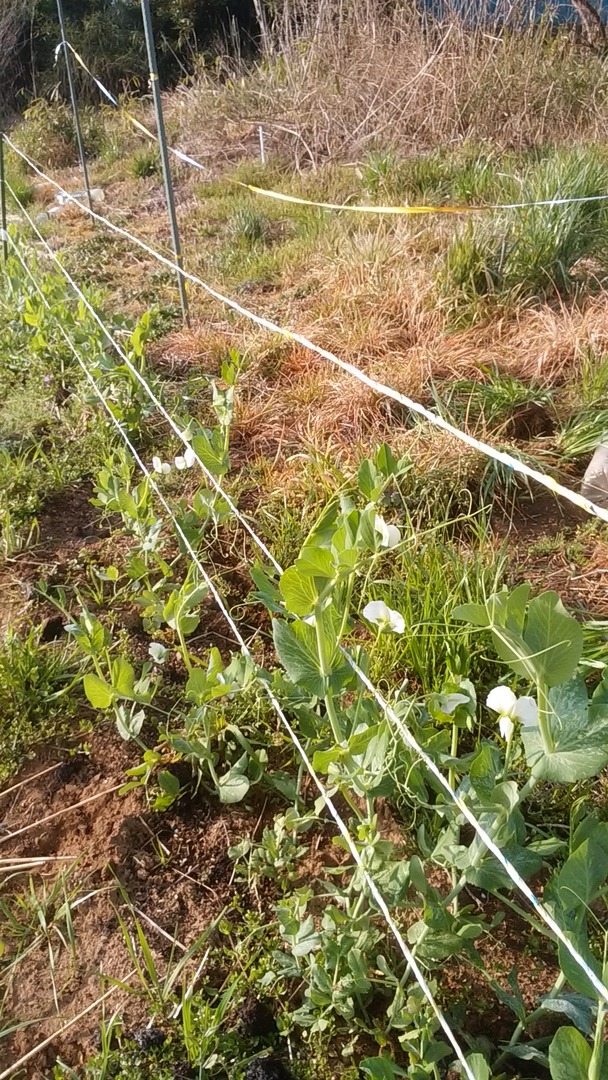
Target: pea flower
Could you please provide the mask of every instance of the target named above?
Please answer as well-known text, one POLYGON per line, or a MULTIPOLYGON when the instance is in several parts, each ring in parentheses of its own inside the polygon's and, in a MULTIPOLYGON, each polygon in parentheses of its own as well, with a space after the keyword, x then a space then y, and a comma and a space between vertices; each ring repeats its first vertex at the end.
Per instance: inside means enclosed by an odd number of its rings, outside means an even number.
POLYGON ((195 452, 192 447, 188 446, 182 456, 176 456, 174 460, 175 467, 179 470, 190 468, 194 465, 196 458, 195 452))
POLYGON ((395 633, 403 633, 405 630, 405 621, 403 616, 398 612, 390 608, 382 601, 370 601, 363 610, 362 615, 370 622, 379 627, 381 633, 391 631, 395 633))
POLYGON ((166 462, 163 462, 159 456, 155 455, 152 459, 152 464, 154 472, 158 474, 165 475, 169 474, 171 470, 170 464, 166 462))
POLYGON ((498 686, 491 690, 486 700, 486 705, 492 710, 499 714, 498 726, 502 738, 507 742, 511 740, 515 727, 514 721, 519 720, 524 728, 531 728, 538 725, 538 709, 536 701, 531 697, 517 697, 510 688, 503 686, 498 686))
POLYGON ((401 539, 401 534, 399 528, 392 524, 387 524, 381 516, 376 513, 375 520, 375 531, 380 534, 380 546, 384 548, 390 549, 398 545, 401 539))

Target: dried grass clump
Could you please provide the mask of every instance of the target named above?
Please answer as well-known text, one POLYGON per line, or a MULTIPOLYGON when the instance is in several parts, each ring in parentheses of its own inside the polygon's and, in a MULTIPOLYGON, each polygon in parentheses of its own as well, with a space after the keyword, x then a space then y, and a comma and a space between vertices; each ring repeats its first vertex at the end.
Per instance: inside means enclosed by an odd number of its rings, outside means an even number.
POLYGON ((389 422, 386 412, 373 392, 358 380, 343 373, 297 345, 285 356, 279 368, 265 375, 263 362, 251 366, 241 380, 241 394, 237 397, 232 434, 232 441, 238 455, 250 460, 258 457, 276 458, 299 452, 306 445, 323 451, 331 444, 333 451, 339 453, 342 460, 355 460, 362 451, 386 437, 389 422))
POLYGON ((465 140, 495 139, 501 146, 523 147, 548 141, 562 142, 606 136, 608 118, 602 106, 608 87, 608 68, 602 56, 575 44, 570 27, 553 26, 549 17, 536 26, 519 19, 512 4, 507 24, 465 21, 453 11, 437 22, 413 6, 388 7, 370 0, 350 6, 291 4, 267 31, 264 60, 252 66, 226 59, 219 74, 203 69, 196 81, 172 102, 188 151, 205 151, 231 161, 252 150, 257 143, 257 124, 264 124, 268 152, 284 156, 298 168, 316 167, 322 160, 359 157, 375 146, 389 146, 409 153, 465 140))

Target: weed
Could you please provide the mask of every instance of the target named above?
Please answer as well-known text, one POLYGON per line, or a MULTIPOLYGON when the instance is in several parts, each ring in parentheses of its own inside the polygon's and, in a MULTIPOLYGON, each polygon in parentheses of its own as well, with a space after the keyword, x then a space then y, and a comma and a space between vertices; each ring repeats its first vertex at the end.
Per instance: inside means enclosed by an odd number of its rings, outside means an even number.
MULTIPOLYGON (((468 551, 464 543, 461 548, 448 541, 450 526, 421 533, 411 523, 405 533, 407 539, 403 550, 393 562, 389 576, 380 564, 373 577, 373 587, 362 592, 361 605, 373 596, 380 598, 403 615, 406 627, 402 635, 380 635, 370 654, 374 681, 381 680, 385 671, 398 672, 426 691, 437 690, 444 681, 446 669, 461 675, 480 677, 484 647, 482 642, 462 633, 451 619, 451 610, 459 603, 482 599, 493 592, 499 584, 505 567, 504 554, 497 554, 489 544, 484 551, 483 540, 468 551)), ((481 517, 478 522, 479 535, 486 529, 481 517)))
POLYGON ((533 383, 525 383, 513 376, 493 370, 485 371, 485 381, 463 380, 443 384, 440 391, 435 390, 436 403, 444 415, 457 425, 465 423, 472 427, 482 423, 484 427, 495 429, 513 418, 527 406, 535 406, 545 410, 552 402, 552 392, 533 383))
POLYGON ((7 202, 9 209, 14 205, 15 209, 19 209, 19 204, 26 207, 30 205, 34 199, 35 193, 35 189, 33 183, 24 175, 22 170, 18 167, 14 170, 7 171, 7 202))
POLYGON ((77 710, 82 699, 75 689, 81 669, 73 648, 67 639, 48 643, 43 640, 43 626, 22 633, 9 629, 0 647, 0 777, 4 778, 11 773, 24 757, 43 741, 69 729, 70 722, 77 710))
POLYGON ((131 175, 137 179, 143 179, 160 174, 161 165, 159 152, 156 146, 146 146, 135 152, 132 157, 129 164, 129 168, 131 175))
MULTIPOLYGON (((51 102, 43 98, 38 98, 25 110, 23 122, 18 126, 15 135, 17 145, 40 166, 50 168, 66 168, 78 162, 78 150, 72 110, 69 101, 51 102)), ((103 147, 104 130, 103 113, 89 107, 80 107, 79 112, 81 129, 86 153, 95 156, 103 147)))
MULTIPOLYGON (((467 224, 451 243, 445 260, 438 274, 439 290, 452 317, 460 322, 470 322, 484 314, 484 300, 492 299, 507 304, 571 292, 579 279, 581 259, 594 257, 602 267, 608 247, 608 218, 604 203, 591 201, 561 205, 555 204, 512 211, 467 224)), ((583 199, 602 194, 608 186, 608 164, 596 149, 588 151, 563 151, 530 166, 523 177, 517 199, 522 202, 557 199, 563 196, 583 199)))
POLYGON ((237 242, 249 247, 264 241, 266 234, 266 222, 264 216, 251 205, 243 205, 236 210, 230 219, 229 226, 232 236, 237 242))
POLYGON ((376 149, 371 151, 367 154, 360 171, 361 180, 368 195, 374 198, 381 196, 389 196, 399 187, 399 164, 396 154, 391 150, 376 149))
POLYGON ((590 411, 587 407, 585 410, 570 417, 558 435, 557 444, 562 454, 567 457, 574 458, 587 454, 593 453, 596 448, 608 438, 608 409, 601 409, 597 411, 590 411))

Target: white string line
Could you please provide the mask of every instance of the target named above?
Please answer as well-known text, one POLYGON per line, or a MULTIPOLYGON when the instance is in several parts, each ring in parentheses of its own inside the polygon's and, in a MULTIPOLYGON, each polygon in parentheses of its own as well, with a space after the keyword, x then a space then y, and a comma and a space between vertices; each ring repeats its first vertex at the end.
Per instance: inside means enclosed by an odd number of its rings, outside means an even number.
MULTIPOLYGON (((93 306, 52 249, 23 205, 19 203, 22 212, 52 260, 66 279, 99 326, 107 340, 120 356, 122 360, 144 389, 150 399, 185 447, 190 450, 206 478, 218 492, 222 494, 227 504, 249 534, 260 544, 267 559, 280 571, 280 567, 265 544, 257 538, 244 517, 240 515, 232 499, 219 485, 216 478, 201 459, 185 436, 123 348, 112 335, 93 306)), ((7 182, 7 188, 15 198, 13 190, 7 182)))
MULTIPOLYGON (((406 215, 410 213, 481 213, 485 211, 501 211, 594 202, 602 202, 608 200, 608 194, 584 196, 567 196, 520 202, 488 204, 480 206, 469 206, 465 204, 457 206, 396 206, 354 205, 324 202, 307 199, 276 191, 265 190, 254 185, 242 184, 242 186, 260 196, 295 204, 338 211, 360 212, 369 214, 396 215, 406 215)), ((62 38, 55 50, 56 60, 62 46, 70 50, 78 63, 93 81, 104 96, 147 136, 158 143, 158 138, 124 108, 113 94, 94 74, 70 42, 62 38)), ((169 145, 168 150, 178 158, 200 171, 207 172, 210 170, 196 159, 169 145)))
MULTIPOLYGON (((256 675, 327 807, 365 881, 374 900, 384 917, 408 965, 426 997, 452 1046, 469 1080, 476 1079, 455 1036, 435 998, 413 954, 407 945, 391 914, 387 904, 365 865, 339 812, 315 770, 306 752, 273 692, 264 679, 256 675)), ((21 255, 15 242, 11 237, 10 243, 21 264, 57 323, 59 329, 78 362, 91 386, 162 505, 211 593, 222 615, 228 624, 245 657, 256 667, 254 658, 236 623, 224 603, 219 593, 153 477, 111 409, 95 379, 80 356, 76 347, 52 309, 50 304, 21 255)))
MULTIPOLYGON (((479 822, 474 814, 455 792, 432 759, 426 753, 411 733, 349 653, 341 645, 340 650, 353 670, 372 694, 385 715, 397 729, 404 740, 437 779, 451 799, 488 849, 501 864, 512 881, 534 907, 541 919, 564 946, 588 977, 608 1005, 608 991, 564 933, 551 915, 479 822)), ((254 541, 261 550, 267 551, 263 542, 245 521, 236 506, 231 504, 237 519, 243 523, 254 541)), ((25 210, 19 202, 23 212, 46 246, 46 242, 25 210)), ((107 329, 103 327, 105 334, 118 350, 118 345, 107 329)), ((75 284, 75 289, 99 321, 86 299, 75 284)), ((272 562, 279 573, 283 573, 281 565, 271 556, 272 562)), ((215 484, 222 497, 227 497, 220 484, 215 484)), ((146 385, 142 377, 142 385, 146 385)))
MULTIPOLYGON (((158 137, 125 109, 111 92, 94 74, 86 64, 80 55, 69 41, 62 39, 55 48, 55 64, 62 47, 71 51, 76 60, 97 86, 100 91, 112 105, 124 113, 130 121, 147 136, 158 144, 158 137)), ((173 147, 168 145, 168 150, 179 159, 201 171, 208 173, 208 169, 195 159, 173 147)))
POLYGON ((112 231, 130 240, 158 261, 200 287, 209 295, 234 311, 267 330, 301 346, 337 366, 380 395, 390 398, 484 455, 500 462, 518 473, 534 480, 555 494, 559 495, 588 513, 608 523, 608 509, 599 506, 579 493, 563 485, 550 476, 535 469, 504 451, 499 450, 456 427, 439 415, 421 404, 368 375, 359 368, 314 343, 303 335, 285 328, 262 316, 257 315, 213 288, 196 275, 185 270, 172 260, 158 252, 142 240, 91 209, 68 192, 56 181, 49 177, 26 155, 15 146, 8 136, 4 135, 5 140, 26 163, 40 176, 55 187, 86 213, 107 226, 112 231))

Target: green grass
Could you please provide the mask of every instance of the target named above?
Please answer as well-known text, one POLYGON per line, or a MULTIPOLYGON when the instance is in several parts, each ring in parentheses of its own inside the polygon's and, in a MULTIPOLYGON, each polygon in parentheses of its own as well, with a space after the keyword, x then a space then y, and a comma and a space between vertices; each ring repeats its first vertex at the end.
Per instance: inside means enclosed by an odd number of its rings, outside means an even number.
POLYGON ((545 409, 552 404, 553 392, 532 382, 527 383, 507 373, 502 373, 494 369, 488 369, 483 381, 464 379, 444 383, 434 389, 436 404, 442 415, 457 425, 465 423, 471 428, 481 423, 486 427, 494 429, 503 426, 511 419, 517 419, 518 411, 531 405, 545 409))
MULTIPOLYGON (((608 211, 606 203, 592 201, 509 211, 468 221, 451 241, 446 256, 441 261, 437 276, 438 291, 449 315, 457 323, 469 323, 482 316, 490 303, 512 306, 519 303, 572 293, 585 278, 585 268, 579 264, 585 259, 594 259, 593 273, 603 275, 608 254, 608 211)), ((510 181, 505 190, 506 199, 525 202, 551 199, 560 196, 581 198, 608 193, 608 162, 599 149, 562 151, 542 159, 527 168, 517 185, 510 181)))
POLYGON ((129 169, 132 176, 137 179, 144 179, 149 177, 158 175, 161 170, 160 154, 156 144, 152 146, 146 146, 135 152, 132 156, 129 163, 129 169))
POLYGON ((39 626, 23 632, 9 629, 0 647, 0 782, 11 775, 26 756, 42 744, 69 733, 74 719, 82 705, 82 700, 74 685, 81 669, 73 647, 66 639, 45 643, 41 636, 43 627, 39 626))
POLYGON ((505 554, 486 542, 487 524, 483 517, 462 522, 468 542, 450 536, 450 530, 444 526, 428 529, 428 533, 411 523, 405 533, 406 543, 397 556, 381 562, 361 597, 362 605, 372 599, 381 599, 405 618, 405 633, 398 635, 379 635, 371 649, 371 677, 374 684, 395 683, 397 675, 408 680, 409 692, 422 691, 426 693, 439 690, 449 672, 474 678, 489 678, 482 663, 487 644, 480 637, 452 619, 451 612, 458 604, 482 601, 500 586, 506 569, 505 554))

